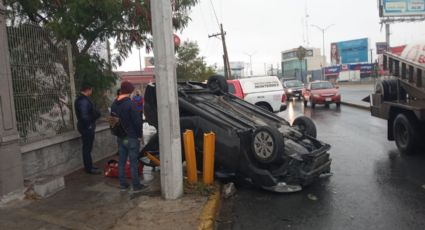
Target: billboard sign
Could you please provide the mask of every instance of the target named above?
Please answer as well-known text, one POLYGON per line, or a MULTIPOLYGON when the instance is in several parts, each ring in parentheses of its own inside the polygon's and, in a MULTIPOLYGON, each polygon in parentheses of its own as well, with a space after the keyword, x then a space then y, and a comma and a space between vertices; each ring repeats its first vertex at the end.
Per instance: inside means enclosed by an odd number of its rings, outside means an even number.
POLYGON ((382 54, 386 51, 388 50, 388 46, 386 42, 376 42, 376 50, 378 55, 381 54, 382 54))
POLYGON ((393 16, 391 17, 410 16, 421 16, 425 15, 425 0, 381 0, 382 14, 381 16, 388 17, 393 16))
POLYGON ((326 75, 338 75, 340 71, 340 66, 334 66, 330 67, 326 67, 324 68, 325 74, 326 75))
MULTIPOLYGON (((282 60, 284 60, 290 59, 297 58, 297 50, 293 50, 286 52, 282 52, 282 56, 281 54, 282 60)), ((311 49, 305 49, 306 53, 305 51, 305 57, 312 57, 313 55, 313 50, 311 49)))
POLYGON ((368 62, 368 47, 369 43, 367 38, 361 38, 363 39, 358 39, 333 43, 331 43, 331 65, 346 64, 353 63, 368 62))

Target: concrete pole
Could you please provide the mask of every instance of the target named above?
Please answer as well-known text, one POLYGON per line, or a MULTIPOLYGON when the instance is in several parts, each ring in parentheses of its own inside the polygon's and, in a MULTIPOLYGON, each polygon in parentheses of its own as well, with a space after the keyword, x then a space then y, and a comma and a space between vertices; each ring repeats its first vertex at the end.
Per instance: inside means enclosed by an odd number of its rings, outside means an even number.
POLYGON ((388 23, 386 24, 385 25, 385 29, 386 39, 387 47, 387 51, 388 51, 392 50, 389 48, 391 47, 390 44, 390 24, 388 23))
POLYGON ((12 199, 23 194, 23 172, 21 155, 19 145, 19 137, 17 129, 13 91, 9 55, 8 43, 5 20, 5 8, 2 0, 0 0, 0 160, 0 203, 4 200, 12 199))
POLYGON ((168 0, 156 0, 151 2, 152 24, 155 60, 155 68, 158 115, 161 162, 161 187, 163 199, 175 199, 180 198, 183 194, 183 179, 181 149, 180 124, 176 78, 176 63, 175 59, 172 26, 172 17, 171 2, 168 0))

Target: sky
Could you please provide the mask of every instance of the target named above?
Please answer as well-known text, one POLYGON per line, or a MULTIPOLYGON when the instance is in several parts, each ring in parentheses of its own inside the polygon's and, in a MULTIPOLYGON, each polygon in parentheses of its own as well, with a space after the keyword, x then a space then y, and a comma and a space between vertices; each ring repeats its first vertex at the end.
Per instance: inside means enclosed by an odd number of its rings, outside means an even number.
MULTIPOLYGON (((248 71, 251 56, 254 75, 265 74, 265 67, 280 65, 281 52, 302 45, 322 49, 322 32, 312 26, 313 24, 323 28, 330 26, 325 33, 325 53, 329 62, 330 43, 361 38, 369 38, 369 48, 376 49, 375 43, 385 41, 385 26, 381 28, 380 19, 378 13, 377 0, 243 0, 201 0, 191 11, 190 16, 192 20, 184 31, 176 31, 177 35, 184 41, 188 40, 197 42, 200 49, 200 55, 204 57, 208 65, 215 65, 222 66, 222 56, 223 52, 221 39, 215 38, 208 38, 208 36, 220 32, 219 23, 222 23, 226 34, 226 42, 230 62, 246 62, 248 71)), ((391 46, 408 44, 425 38, 425 22, 415 23, 401 23, 391 24, 391 46)), ((118 70, 123 71, 139 70, 139 51, 135 48, 132 53, 118 70)), ((153 53, 146 54, 143 48, 141 52, 143 68, 143 56, 153 56, 153 53)))

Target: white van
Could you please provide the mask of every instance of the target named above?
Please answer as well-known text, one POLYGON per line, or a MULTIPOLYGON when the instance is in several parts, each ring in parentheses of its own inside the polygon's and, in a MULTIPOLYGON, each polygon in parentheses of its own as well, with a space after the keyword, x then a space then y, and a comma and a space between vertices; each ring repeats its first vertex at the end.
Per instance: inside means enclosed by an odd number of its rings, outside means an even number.
POLYGON ((287 106, 286 103, 286 96, 282 85, 279 79, 275 76, 265 76, 263 77, 255 77, 232 80, 227 81, 229 90, 229 94, 230 93, 249 102, 269 111, 274 112, 279 112, 285 110, 287 106))

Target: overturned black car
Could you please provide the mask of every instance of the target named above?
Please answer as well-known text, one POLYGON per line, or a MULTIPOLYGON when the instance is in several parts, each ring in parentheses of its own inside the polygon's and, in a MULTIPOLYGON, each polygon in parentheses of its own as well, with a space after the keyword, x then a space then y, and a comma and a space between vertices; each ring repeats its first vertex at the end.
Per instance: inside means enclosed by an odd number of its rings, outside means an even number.
MULTIPOLYGON (((299 117, 291 124, 272 113, 238 98, 228 93, 226 81, 222 76, 214 75, 209 78, 207 84, 196 82, 184 82, 178 83, 178 91, 181 127, 182 132, 188 129, 194 130, 198 167, 202 168, 203 133, 211 131, 216 132, 215 163, 216 172, 226 172, 226 174, 232 174, 264 189, 279 192, 292 192, 301 190, 302 186, 308 185, 322 175, 330 173, 331 160, 328 151, 331 146, 315 139, 316 135, 316 129, 314 123, 307 117, 299 117)), ((148 124, 158 127, 158 122, 155 85, 151 84, 146 87, 144 112, 148 124)), ((152 138, 142 151, 156 151, 158 138, 152 138)))

